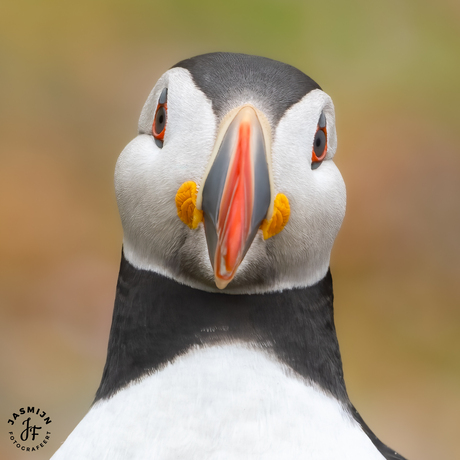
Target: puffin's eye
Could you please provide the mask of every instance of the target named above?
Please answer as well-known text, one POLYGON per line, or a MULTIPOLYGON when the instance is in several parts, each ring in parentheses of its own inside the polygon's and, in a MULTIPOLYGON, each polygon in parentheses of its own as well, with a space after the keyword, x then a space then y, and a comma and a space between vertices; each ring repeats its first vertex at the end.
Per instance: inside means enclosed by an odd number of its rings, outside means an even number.
POLYGON ((152 127, 152 133, 155 139, 155 143, 156 143, 158 147, 162 148, 163 146, 165 130, 166 130, 167 114, 167 87, 162 92, 159 99, 152 127))
POLYGON ((319 119, 315 136, 313 143, 312 156, 312 161, 311 166, 312 170, 319 167, 326 156, 327 152, 327 137, 326 122, 326 118, 323 112, 322 112, 319 119))
POLYGON ((165 106, 159 106, 156 113, 155 117, 154 134, 156 138, 160 138, 164 133, 166 122, 166 113, 165 106))

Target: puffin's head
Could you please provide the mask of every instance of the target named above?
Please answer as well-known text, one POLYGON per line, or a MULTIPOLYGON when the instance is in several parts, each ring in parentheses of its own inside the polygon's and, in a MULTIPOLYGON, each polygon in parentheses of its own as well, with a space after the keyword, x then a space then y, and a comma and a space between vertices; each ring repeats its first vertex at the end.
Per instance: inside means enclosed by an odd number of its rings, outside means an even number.
POLYGON ((196 57, 180 62, 161 77, 147 99, 139 119, 139 135, 120 153, 115 172, 116 194, 124 232, 124 255, 131 264, 138 268, 154 271, 193 287, 211 291, 221 289, 229 293, 254 293, 308 286, 320 280, 328 270, 331 249, 345 213, 346 196, 344 182, 333 160, 336 149, 335 115, 332 100, 314 81, 294 67, 265 58, 231 53, 214 53, 196 57))

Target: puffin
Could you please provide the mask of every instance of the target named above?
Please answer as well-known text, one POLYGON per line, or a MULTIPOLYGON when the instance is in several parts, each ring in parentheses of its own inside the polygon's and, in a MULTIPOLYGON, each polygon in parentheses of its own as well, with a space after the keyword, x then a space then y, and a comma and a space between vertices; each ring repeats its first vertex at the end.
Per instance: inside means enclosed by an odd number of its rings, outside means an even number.
POLYGON ((122 253, 106 362, 99 388, 89 411, 52 458, 56 460, 126 459, 249 460, 307 459, 312 460, 405 460, 402 456, 377 439, 348 398, 333 315, 333 285, 329 266, 332 246, 344 218, 346 203, 346 187, 334 160, 337 142, 333 101, 317 83, 297 68, 265 57, 217 52, 182 60, 163 74, 149 95, 140 115, 137 136, 122 150, 115 168, 115 191, 123 229, 122 253))

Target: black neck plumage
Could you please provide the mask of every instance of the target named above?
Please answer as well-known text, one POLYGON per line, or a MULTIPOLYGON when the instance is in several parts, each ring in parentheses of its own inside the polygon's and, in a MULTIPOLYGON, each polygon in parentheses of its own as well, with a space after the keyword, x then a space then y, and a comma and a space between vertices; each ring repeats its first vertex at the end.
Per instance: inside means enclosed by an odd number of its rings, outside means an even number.
POLYGON ((239 342, 263 349, 296 373, 314 383, 343 403, 386 459, 390 460, 405 460, 401 456, 381 442, 368 427, 349 400, 344 383, 342 365, 333 316, 333 286, 330 272, 316 284, 309 287, 265 294, 235 295, 205 292, 184 285, 156 273, 135 268, 122 255, 107 357, 101 383, 97 391, 95 401, 108 398, 134 380, 161 368, 193 347, 208 346, 214 344, 239 342))
POLYGON ((135 268, 122 256, 106 362, 101 383, 96 395, 96 400, 109 397, 133 380, 158 369, 193 347, 221 343, 241 342, 259 346, 300 375, 315 383, 341 401, 348 401, 343 377, 342 366, 333 317, 333 297, 332 280, 330 272, 318 283, 310 287, 266 294, 232 295, 201 291, 184 285, 156 273, 135 268))

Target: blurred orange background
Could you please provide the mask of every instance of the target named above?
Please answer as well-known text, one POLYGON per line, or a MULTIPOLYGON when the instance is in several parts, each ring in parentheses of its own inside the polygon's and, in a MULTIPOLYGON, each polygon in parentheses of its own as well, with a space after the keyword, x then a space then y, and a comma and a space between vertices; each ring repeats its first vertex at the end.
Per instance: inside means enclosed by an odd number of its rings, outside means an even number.
POLYGON ((459 429, 460 399, 460 147, 460 3, 456 0, 425 1, 411 0, 365 1, 235 0, 231 2, 119 0, 44 1, 18 0, 4 2, 0 18, 0 342, 1 346, 0 413, 0 458, 15 460, 29 457, 39 460, 49 458, 86 413, 100 381, 105 357, 123 236, 113 192, 113 171, 118 154, 136 134, 137 120, 146 97, 161 74, 181 59, 211 51, 230 51, 262 55, 294 65, 316 80, 335 102, 339 145, 336 161, 348 186, 348 211, 332 255, 331 265, 334 279, 336 320, 349 396, 372 429, 385 442, 412 460, 460 459, 459 429), (9 441, 7 419, 23 405, 39 405, 53 420, 51 444, 36 454, 19 453, 9 441))

